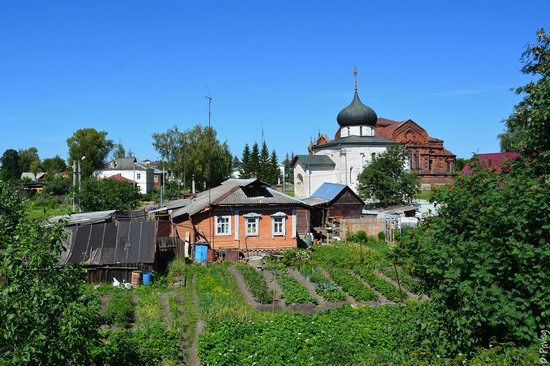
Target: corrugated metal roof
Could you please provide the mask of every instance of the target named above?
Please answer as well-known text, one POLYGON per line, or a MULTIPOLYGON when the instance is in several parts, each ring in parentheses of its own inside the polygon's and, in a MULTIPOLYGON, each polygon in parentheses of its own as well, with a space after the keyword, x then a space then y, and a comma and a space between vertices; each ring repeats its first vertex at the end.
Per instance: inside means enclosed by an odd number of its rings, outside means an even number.
POLYGON ((348 186, 341 184, 334 183, 330 183, 324 182, 312 195, 312 197, 316 197, 330 201, 340 194, 348 186))
POLYGON ((66 249, 60 256, 60 265, 64 264, 101 265, 132 263, 154 263, 156 248, 156 221, 134 220, 105 223, 97 223, 92 225, 74 226, 66 229, 69 234, 66 249))
POLYGON ((100 211, 92 212, 76 213, 68 215, 61 215, 52 217, 48 219, 49 222, 54 223, 62 221, 67 221, 67 225, 88 224, 97 222, 101 222, 111 218, 115 214, 116 210, 109 210, 107 211, 100 211))
POLYGON ((325 155, 296 155, 294 159, 294 163, 298 160, 299 160, 305 165, 329 165, 334 166, 335 162, 327 156, 325 155))

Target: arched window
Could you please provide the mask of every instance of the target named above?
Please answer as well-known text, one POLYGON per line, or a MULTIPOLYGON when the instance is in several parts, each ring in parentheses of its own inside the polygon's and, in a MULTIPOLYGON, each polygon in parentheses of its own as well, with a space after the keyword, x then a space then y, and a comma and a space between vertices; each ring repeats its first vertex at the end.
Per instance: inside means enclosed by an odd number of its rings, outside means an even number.
POLYGON ((302 185, 304 180, 302 174, 299 173, 297 176, 298 180, 297 184, 301 185, 301 183, 302 185))
POLYGON ((363 126, 360 126, 360 136, 363 136, 363 126))
POLYGON ((354 167, 350 167, 350 173, 349 171, 350 177, 350 184, 353 184, 354 183, 353 168, 354 167))
POLYGON ((374 161, 374 160, 376 156, 377 155, 373 152, 371 155, 371 162, 374 161))
POLYGON ((431 174, 432 170, 433 161, 431 158, 429 161, 429 171, 431 174))

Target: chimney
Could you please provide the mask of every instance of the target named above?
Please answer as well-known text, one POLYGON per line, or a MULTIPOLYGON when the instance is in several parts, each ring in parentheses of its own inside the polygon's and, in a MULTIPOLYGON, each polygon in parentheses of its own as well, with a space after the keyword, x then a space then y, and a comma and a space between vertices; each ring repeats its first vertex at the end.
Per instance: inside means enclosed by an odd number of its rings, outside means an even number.
POLYGON ((192 178, 192 193, 194 194, 196 193, 195 180, 195 176, 193 173, 192 178))

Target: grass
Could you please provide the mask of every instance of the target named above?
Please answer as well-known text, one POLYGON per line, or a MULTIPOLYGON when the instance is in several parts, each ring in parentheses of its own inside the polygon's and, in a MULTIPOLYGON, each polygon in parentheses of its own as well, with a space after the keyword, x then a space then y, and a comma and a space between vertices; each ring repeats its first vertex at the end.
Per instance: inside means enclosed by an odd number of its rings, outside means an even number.
POLYGON ((433 192, 430 190, 424 190, 426 191, 421 191, 416 194, 415 197, 417 199, 430 200, 432 196, 433 192))

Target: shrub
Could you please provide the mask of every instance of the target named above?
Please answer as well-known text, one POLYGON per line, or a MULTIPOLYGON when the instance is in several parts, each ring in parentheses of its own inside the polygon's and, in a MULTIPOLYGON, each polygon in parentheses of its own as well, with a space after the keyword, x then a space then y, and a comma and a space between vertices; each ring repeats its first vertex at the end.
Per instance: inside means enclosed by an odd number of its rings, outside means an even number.
POLYGON ((173 283, 174 279, 178 277, 185 277, 185 272, 186 266, 185 261, 179 258, 174 258, 168 265, 168 273, 166 279, 168 283, 173 283))
POLYGON ((377 236, 378 236, 378 239, 384 241, 386 239, 385 234, 383 231, 380 231, 377 236))
POLYGON ((360 242, 366 242, 368 239, 368 237, 365 231, 361 230, 359 230, 355 235, 355 239, 360 242))

